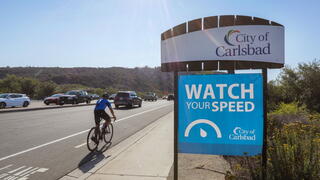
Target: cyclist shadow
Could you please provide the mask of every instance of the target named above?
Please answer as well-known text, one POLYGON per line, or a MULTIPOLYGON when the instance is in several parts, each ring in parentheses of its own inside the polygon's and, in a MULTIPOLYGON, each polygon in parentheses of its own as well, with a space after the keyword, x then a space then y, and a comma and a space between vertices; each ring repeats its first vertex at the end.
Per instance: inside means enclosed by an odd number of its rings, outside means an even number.
POLYGON ((95 151, 91 152, 88 154, 79 162, 78 167, 83 173, 86 173, 96 166, 97 164, 103 160, 108 158, 111 157, 110 155, 106 156, 104 154, 105 151, 109 149, 112 144, 113 143, 110 143, 106 144, 99 149, 95 151))

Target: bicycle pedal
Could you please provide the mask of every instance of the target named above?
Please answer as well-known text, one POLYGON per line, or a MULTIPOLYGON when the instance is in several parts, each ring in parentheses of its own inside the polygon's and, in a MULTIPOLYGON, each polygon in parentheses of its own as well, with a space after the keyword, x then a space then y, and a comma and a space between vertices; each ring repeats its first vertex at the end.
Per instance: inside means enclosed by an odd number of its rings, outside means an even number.
POLYGON ((91 137, 91 139, 94 143, 98 144, 98 142, 96 138, 95 137, 91 137))

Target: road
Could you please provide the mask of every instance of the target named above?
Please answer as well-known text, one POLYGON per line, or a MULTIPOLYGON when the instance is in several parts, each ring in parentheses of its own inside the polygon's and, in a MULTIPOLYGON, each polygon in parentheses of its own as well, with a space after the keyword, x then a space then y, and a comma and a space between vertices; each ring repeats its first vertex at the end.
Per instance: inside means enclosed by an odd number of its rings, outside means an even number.
MULTIPOLYGON (((90 154, 85 144, 88 131, 90 127, 94 126, 93 113, 93 106, 84 106, 80 107, 42 110, 0 114, 0 179, 23 179, 40 179, 57 179, 70 172, 89 159, 90 154)), ((111 147, 117 144, 149 124, 172 111, 173 111, 173 105, 172 101, 165 101, 161 100, 156 102, 143 102, 142 108, 135 108, 129 109, 123 108, 114 111, 118 119, 114 124, 114 136, 111 147)))
MULTIPOLYGON (((27 107, 10 107, 2 109, 0 109, 0 113, 15 112, 21 110, 25 110, 37 108, 40 109, 52 109, 53 107, 57 108, 64 107, 84 106, 88 104, 84 103, 74 104, 64 104, 63 106, 54 104, 45 105, 42 100, 32 100, 30 105, 27 107)), ((96 100, 92 100, 90 104, 87 105, 94 105, 96 102, 96 100)), ((112 100, 111 102, 113 102, 112 100)))

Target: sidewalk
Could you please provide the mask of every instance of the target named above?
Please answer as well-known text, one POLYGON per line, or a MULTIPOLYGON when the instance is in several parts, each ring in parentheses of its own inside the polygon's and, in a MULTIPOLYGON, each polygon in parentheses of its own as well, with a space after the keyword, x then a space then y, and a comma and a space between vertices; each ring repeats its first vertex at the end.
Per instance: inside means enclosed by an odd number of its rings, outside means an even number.
POLYGON ((130 137, 104 152, 102 155, 98 155, 90 161, 62 178, 60 180, 69 180, 80 179, 97 180, 101 179, 116 180, 166 180, 173 162, 173 112, 171 112, 130 137))
MULTIPOLYGON (((173 173, 173 111, 118 144, 107 150, 102 154, 97 154, 90 157, 90 161, 86 163, 59 180, 73 180, 77 179, 100 180, 104 179, 113 180, 163 180, 172 179, 173 173)), ((229 165, 221 156, 207 155, 179 154, 179 180, 208 179, 224 179, 224 175, 230 169, 229 165)))

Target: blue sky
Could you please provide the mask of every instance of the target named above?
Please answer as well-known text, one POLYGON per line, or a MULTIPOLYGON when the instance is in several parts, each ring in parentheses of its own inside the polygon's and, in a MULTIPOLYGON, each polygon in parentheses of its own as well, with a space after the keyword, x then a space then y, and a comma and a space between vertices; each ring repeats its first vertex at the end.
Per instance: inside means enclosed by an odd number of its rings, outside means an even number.
MULTIPOLYGON (((189 20, 209 16, 234 14, 260 17, 281 23, 285 26, 285 46, 286 64, 294 67, 301 62, 309 62, 319 57, 319 37, 318 33, 320 25, 318 10, 320 6, 318 0, 299 1, 295 0, 203 0, 75 0, 26 0, 1 0, 0 5, 0 66, 44 66, 49 67, 53 66, 66 67, 105 67, 118 66, 125 67, 160 66, 160 34, 169 28, 189 20)), ((271 76, 275 77, 279 71, 273 71, 271 76)))

